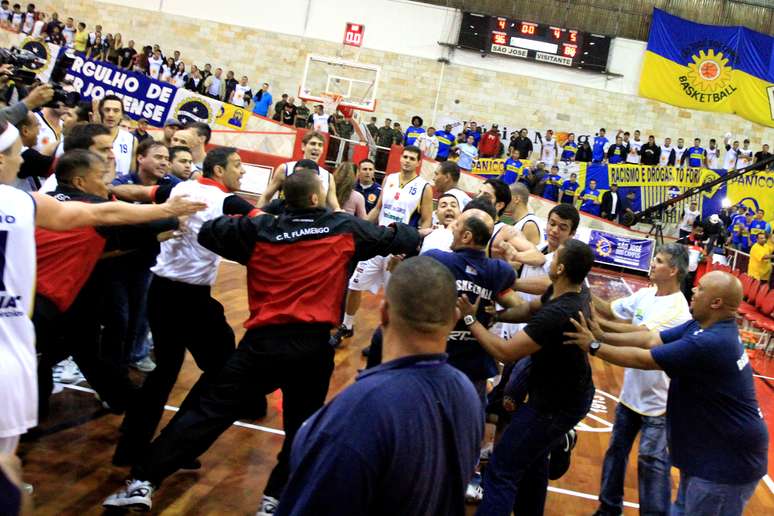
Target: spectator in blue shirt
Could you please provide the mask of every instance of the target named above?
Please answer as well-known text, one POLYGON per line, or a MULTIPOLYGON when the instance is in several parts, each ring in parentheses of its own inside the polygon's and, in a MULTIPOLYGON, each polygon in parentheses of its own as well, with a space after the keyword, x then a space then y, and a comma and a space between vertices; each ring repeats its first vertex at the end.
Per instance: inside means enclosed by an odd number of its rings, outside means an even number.
POLYGON ((771 234, 771 229, 770 224, 764 220, 765 211, 762 209, 758 209, 754 218, 749 225, 749 248, 757 242, 757 235, 761 233, 771 234))
POLYGON ((502 181, 509 185, 513 184, 521 179, 525 174, 527 170, 524 163, 520 159, 520 152, 516 147, 511 147, 510 156, 504 163, 504 171, 502 177, 501 176, 502 181))
POLYGON ((428 256, 404 260, 394 271, 386 288, 385 300, 380 310, 384 363, 361 373, 354 384, 343 391, 306 421, 294 439, 290 463, 291 473, 276 512, 277 516, 304 514, 321 516, 355 514, 417 516, 431 514, 461 516, 465 515, 464 492, 478 458, 482 427, 480 402, 470 381, 460 372, 447 363, 446 338, 456 323, 455 302, 457 293, 454 278, 447 268, 428 256))
POLYGON ((582 202, 581 203, 580 211, 588 213, 592 215, 599 216, 600 214, 600 192, 597 188, 597 184, 596 180, 590 180, 588 183, 588 187, 582 191, 580 197, 582 202))
POLYGON ((382 190, 381 185, 374 180, 375 163, 370 159, 366 158, 361 161, 358 165, 357 181, 354 186, 355 190, 362 194, 365 200, 365 206, 367 214, 373 209, 377 202, 382 190))
POLYGON ((573 205, 575 204, 577 194, 577 190, 579 187, 577 180, 577 173, 571 173, 570 178, 562 183, 561 190, 561 202, 573 205))
POLYGON ((627 147, 623 145, 623 141, 621 136, 617 136, 615 144, 611 145, 608 149, 606 154, 607 158, 609 164, 616 164, 624 162, 626 158, 628 152, 627 147))
POLYGON ((707 154, 705 149, 701 147, 701 140, 698 138, 694 138, 694 145, 682 154, 681 163, 682 166, 687 159, 689 167, 704 167, 706 163, 707 154))
POLYGON ((269 83, 263 83, 262 87, 253 98, 254 103, 253 108, 253 113, 266 117, 270 108, 271 108, 273 99, 271 94, 269 91, 269 83))
POLYGON ((474 144, 477 148, 482 135, 475 121, 471 121, 468 128, 464 132, 465 136, 473 136, 474 140, 474 144))
POLYGON ((473 168, 475 160, 478 158, 478 150, 475 144, 475 140, 473 135, 468 135, 466 138, 466 142, 456 146, 459 154, 457 163, 460 169, 470 172, 473 168))
POLYGON ((435 135, 439 142, 438 149, 436 156, 436 161, 444 161, 448 159, 451 148, 455 145, 455 135, 451 132, 452 128, 452 124, 447 124, 442 131, 436 131, 435 135))
POLYGON ((578 149, 578 145, 575 141, 575 133, 569 133, 566 141, 561 146, 562 150, 561 157, 560 156, 561 161, 574 161, 578 149))
POLYGON ((559 191, 559 187, 561 183, 561 177, 558 172, 559 172, 558 165, 553 165, 549 174, 545 176, 545 184, 542 196, 546 199, 556 202, 558 199, 559 191))
POLYGON ((426 132, 424 128, 422 127, 423 123, 423 119, 416 115, 411 118, 411 125, 406 131, 404 137, 404 146, 416 145, 417 138, 422 134, 426 132))
POLYGON ((623 367, 650 370, 663 370, 671 379, 668 392, 666 419, 669 448, 673 465, 681 471, 677 498, 672 509, 672 515, 710 515, 741 516, 759 481, 767 473, 768 432, 757 401, 749 358, 741 342, 735 316, 742 297, 742 285, 736 278, 722 271, 713 271, 703 276, 699 282, 691 302, 692 320, 669 330, 619 333, 602 332, 597 323, 583 320, 575 323, 576 332, 568 334, 574 343, 598 358, 623 367))
POLYGON ((592 148, 592 161, 600 163, 604 161, 607 148, 609 141, 605 136, 606 131, 603 127, 599 131, 598 135, 594 137, 592 148))

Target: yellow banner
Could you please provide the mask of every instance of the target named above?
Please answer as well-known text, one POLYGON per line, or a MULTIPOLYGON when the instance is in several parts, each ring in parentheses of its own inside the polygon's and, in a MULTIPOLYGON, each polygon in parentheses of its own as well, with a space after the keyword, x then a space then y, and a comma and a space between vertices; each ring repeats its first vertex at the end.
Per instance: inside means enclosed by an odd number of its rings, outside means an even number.
POLYGON ((244 109, 228 103, 223 102, 221 106, 220 112, 216 118, 215 122, 230 129, 239 130, 243 130, 246 128, 248 119, 250 115, 248 111, 244 109))
POLYGON ((647 50, 644 58, 639 90, 641 96, 658 100, 677 106, 701 110, 734 113, 765 126, 774 127, 774 84, 768 82, 743 71, 730 68, 722 54, 715 54, 711 50, 706 54, 702 53, 697 58, 701 63, 684 66, 647 50), (709 80, 702 75, 702 70, 706 71, 710 65, 714 67, 713 79, 709 80), (706 68, 699 69, 700 64, 706 68))
MULTIPOLYGON (((660 186, 665 187, 675 186, 686 188, 697 186, 721 177, 715 171, 703 168, 684 168, 621 164, 619 165, 608 165, 609 184, 615 183, 621 187, 656 187, 660 186)), ((715 193, 717 187, 704 194, 710 197, 715 193)))
POLYGON ((774 219, 774 172, 758 172, 754 174, 746 174, 740 177, 730 180, 727 184, 727 198, 735 205, 740 203, 753 210, 761 209, 765 209, 765 219, 770 220, 774 219))

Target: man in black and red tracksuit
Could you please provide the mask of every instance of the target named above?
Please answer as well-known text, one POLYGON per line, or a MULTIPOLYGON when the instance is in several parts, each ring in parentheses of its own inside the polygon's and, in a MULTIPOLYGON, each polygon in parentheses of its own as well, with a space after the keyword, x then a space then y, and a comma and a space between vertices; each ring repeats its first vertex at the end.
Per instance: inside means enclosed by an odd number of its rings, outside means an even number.
POLYGON ((421 240, 416 229, 399 223, 387 227, 374 225, 347 214, 318 207, 325 202, 319 178, 314 172, 297 170, 283 183, 286 211, 279 216, 263 215, 252 218, 221 217, 204 223, 197 238, 201 245, 224 257, 246 265, 250 315, 245 324, 247 332, 218 375, 193 398, 185 400, 184 407, 151 445, 150 449, 132 469, 132 481, 102 503, 110 507, 142 506, 150 509, 152 492, 166 477, 203 452, 235 421, 249 414, 256 398, 281 388, 283 395, 283 418, 285 437, 278 461, 269 478, 258 514, 271 514, 288 479, 289 454, 294 436, 302 423, 324 404, 334 363, 334 350, 328 343, 330 331, 340 320, 342 303, 348 279, 356 263, 378 255, 399 254, 415 255, 421 240))
MULTIPOLYGON (((39 355, 38 367, 39 407, 41 415, 46 414, 50 394, 53 386, 51 367, 71 353, 89 383, 112 409, 119 410, 125 405, 130 394, 130 384, 113 363, 99 359, 100 330, 97 313, 100 290, 105 287, 94 272, 105 252, 140 248, 157 245, 157 234, 178 228, 176 217, 151 223, 125 226, 86 227, 60 232, 37 228, 36 235, 37 270, 36 298, 33 317, 36 333, 36 344, 39 355)), ((89 151, 79 149, 67 152, 58 161, 56 172, 58 187, 51 195, 61 201, 77 201, 91 203, 108 202, 107 189, 103 182, 105 163, 99 156, 89 151)))

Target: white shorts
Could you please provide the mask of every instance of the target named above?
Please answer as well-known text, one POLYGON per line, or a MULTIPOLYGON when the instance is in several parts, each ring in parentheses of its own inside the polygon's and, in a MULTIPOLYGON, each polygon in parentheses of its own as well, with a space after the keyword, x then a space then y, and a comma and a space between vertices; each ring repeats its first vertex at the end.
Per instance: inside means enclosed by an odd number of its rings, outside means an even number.
POLYGON ((376 295, 382 287, 386 286, 390 273, 386 270, 390 256, 385 257, 381 256, 376 256, 366 261, 362 261, 358 263, 354 272, 349 281, 349 289, 356 291, 369 291, 376 295))

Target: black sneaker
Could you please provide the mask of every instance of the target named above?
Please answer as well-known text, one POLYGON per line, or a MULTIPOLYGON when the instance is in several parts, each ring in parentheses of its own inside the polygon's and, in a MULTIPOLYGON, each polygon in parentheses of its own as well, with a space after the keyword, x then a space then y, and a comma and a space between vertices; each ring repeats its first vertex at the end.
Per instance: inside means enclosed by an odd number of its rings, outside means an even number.
POLYGON ((349 329, 342 325, 341 325, 333 336, 331 336, 329 340, 329 344, 334 348, 339 348, 343 340, 343 339, 352 337, 354 333, 354 327, 349 329))

